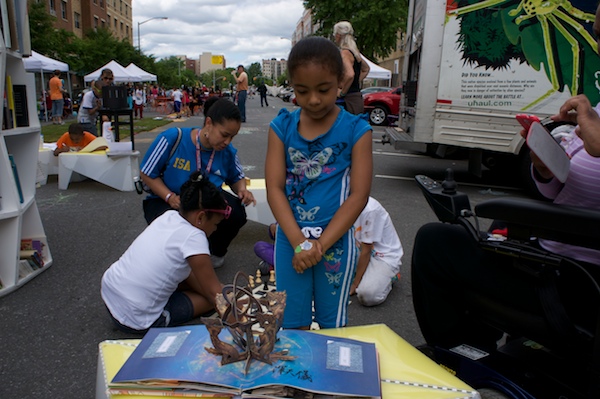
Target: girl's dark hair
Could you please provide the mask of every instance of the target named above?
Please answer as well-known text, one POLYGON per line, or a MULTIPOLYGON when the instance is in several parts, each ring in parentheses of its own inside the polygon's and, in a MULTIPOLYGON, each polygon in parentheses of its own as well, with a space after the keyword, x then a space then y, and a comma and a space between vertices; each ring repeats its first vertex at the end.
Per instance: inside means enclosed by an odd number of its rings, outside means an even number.
POLYGON ((196 171, 191 174, 189 180, 184 183, 181 187, 180 194, 180 212, 185 213, 196 210, 209 209, 226 209, 227 203, 219 189, 215 185, 209 181, 208 177, 203 175, 201 171, 196 171))
POLYGON ((238 107, 231 101, 225 98, 221 98, 213 96, 208 98, 204 104, 204 114, 205 118, 210 117, 213 123, 221 124, 228 120, 233 120, 241 122, 241 115, 238 107))
POLYGON ((343 76, 343 63, 340 51, 336 45, 329 40, 322 37, 314 36, 310 36, 302 39, 292 47, 288 59, 287 65, 289 78, 292 80, 297 68, 309 64, 319 64, 326 68, 336 75, 340 80, 343 76))

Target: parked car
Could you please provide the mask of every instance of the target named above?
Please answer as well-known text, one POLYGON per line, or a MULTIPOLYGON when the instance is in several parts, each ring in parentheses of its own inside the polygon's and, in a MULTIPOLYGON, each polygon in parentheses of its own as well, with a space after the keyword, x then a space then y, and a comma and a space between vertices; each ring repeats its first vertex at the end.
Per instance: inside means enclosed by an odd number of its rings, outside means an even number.
POLYGON ((360 91, 363 96, 367 94, 378 92, 385 92, 390 90, 392 88, 388 87, 373 86, 371 87, 364 88, 360 91))
POLYGON ((364 95, 363 97, 365 112, 368 112, 370 124, 378 126, 388 124, 388 115, 398 115, 402 90, 401 86, 384 92, 377 92, 364 95))

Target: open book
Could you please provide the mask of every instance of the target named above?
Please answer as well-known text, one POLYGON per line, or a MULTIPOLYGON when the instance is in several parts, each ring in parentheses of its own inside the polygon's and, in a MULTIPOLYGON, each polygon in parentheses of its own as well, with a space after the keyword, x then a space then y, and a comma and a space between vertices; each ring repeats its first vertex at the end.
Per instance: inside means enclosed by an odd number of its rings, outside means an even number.
POLYGON ((79 151, 78 152, 82 153, 86 153, 108 149, 109 145, 108 141, 103 137, 98 137, 95 139, 86 146, 84 147, 79 151))
MULTIPOLYGON (((221 366, 221 357, 210 353, 204 348, 214 348, 205 325, 196 325, 170 328, 154 328, 149 331, 109 385, 109 392, 123 395, 138 390, 167 395, 187 391, 192 396, 194 391, 197 395, 245 396, 269 398, 286 397, 285 390, 289 388, 315 393, 320 397, 340 397, 381 398, 381 390, 378 358, 375 344, 343 338, 333 337, 297 330, 284 330, 279 332, 274 351, 288 350, 288 356, 294 356, 295 360, 274 360, 271 365, 253 360, 246 375, 244 361, 221 366)), ((218 337, 224 342, 233 343, 231 336, 225 328, 218 337)))

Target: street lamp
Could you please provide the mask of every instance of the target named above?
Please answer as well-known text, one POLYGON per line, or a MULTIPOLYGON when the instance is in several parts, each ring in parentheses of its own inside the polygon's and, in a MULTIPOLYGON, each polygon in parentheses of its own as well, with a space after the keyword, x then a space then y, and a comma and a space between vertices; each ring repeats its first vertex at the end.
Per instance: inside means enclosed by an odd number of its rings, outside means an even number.
POLYGON ((142 52, 141 51, 140 30, 140 26, 143 24, 152 20, 158 19, 162 19, 165 20, 169 18, 167 17, 153 17, 146 20, 137 23, 138 29, 137 33, 138 37, 138 51, 142 52))

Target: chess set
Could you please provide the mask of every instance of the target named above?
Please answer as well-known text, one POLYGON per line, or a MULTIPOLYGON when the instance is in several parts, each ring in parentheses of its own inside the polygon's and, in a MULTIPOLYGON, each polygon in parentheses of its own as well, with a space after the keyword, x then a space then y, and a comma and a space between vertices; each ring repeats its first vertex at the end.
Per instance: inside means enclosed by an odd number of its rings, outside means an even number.
POLYGON ((268 270, 268 274, 263 276, 264 271, 265 273, 265 268, 261 267, 262 268, 257 269, 255 275, 249 275, 248 278, 249 287, 254 296, 258 299, 266 297, 267 292, 276 291, 276 287, 275 270, 268 270))

